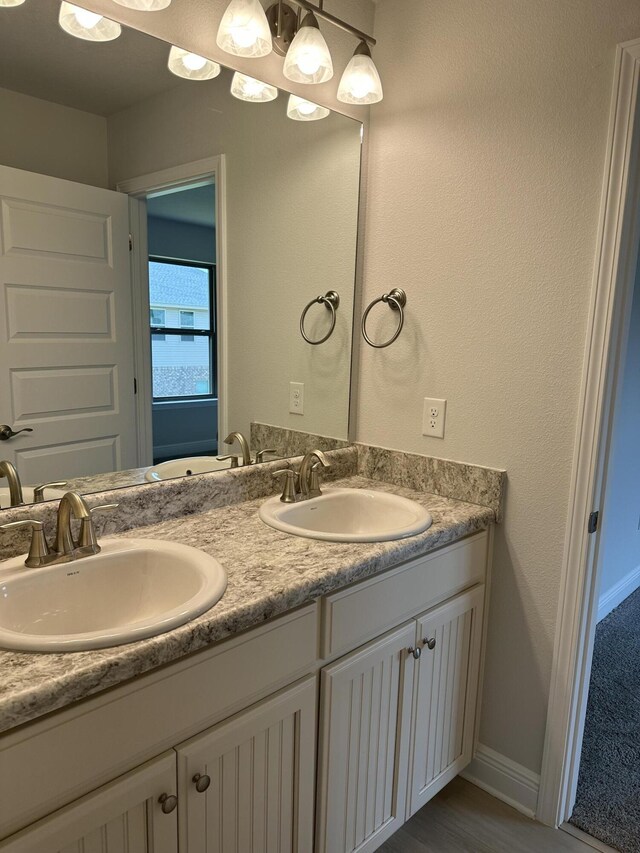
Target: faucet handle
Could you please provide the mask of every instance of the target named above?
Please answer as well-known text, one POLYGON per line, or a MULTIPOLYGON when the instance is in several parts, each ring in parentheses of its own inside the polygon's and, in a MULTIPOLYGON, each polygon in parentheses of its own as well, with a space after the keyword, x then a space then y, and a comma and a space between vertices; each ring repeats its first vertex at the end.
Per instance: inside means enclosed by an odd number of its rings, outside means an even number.
POLYGON ((39 567, 43 565, 46 559, 51 554, 44 531, 44 526, 42 522, 33 519, 24 520, 6 523, 0 526, 0 530, 11 530, 25 528, 29 528, 32 532, 30 547, 25 563, 26 567, 39 567))
POLYGON ((263 449, 256 452, 255 457, 255 462, 260 463, 264 461, 263 457, 267 454, 276 454, 279 452, 275 449, 263 449))
POLYGON ((102 512, 111 512, 118 508, 118 503, 100 505, 92 508, 90 508, 90 517, 81 519, 80 530, 78 545, 79 548, 89 548, 93 553, 97 553, 101 550, 98 544, 92 517, 95 513, 102 512))
POLYGON ((225 461, 230 460, 231 464, 230 463, 230 468, 235 468, 239 467, 239 457, 235 455, 227 455, 225 456, 220 456, 216 457, 216 461, 225 461))
POLYGON ((34 502, 39 503, 44 501, 44 490, 48 488, 65 488, 69 485, 66 481, 59 481, 55 482, 50 482, 44 483, 34 487, 34 502))
POLYGON ((299 480, 299 473, 290 468, 275 471, 272 476, 275 478, 285 477, 284 486, 280 501, 286 503, 296 503, 298 496, 297 491, 297 487, 299 480))
POLYGON ((316 497, 321 495, 319 472, 322 467, 326 467, 319 462, 317 462, 311 466, 309 481, 309 497, 316 497))

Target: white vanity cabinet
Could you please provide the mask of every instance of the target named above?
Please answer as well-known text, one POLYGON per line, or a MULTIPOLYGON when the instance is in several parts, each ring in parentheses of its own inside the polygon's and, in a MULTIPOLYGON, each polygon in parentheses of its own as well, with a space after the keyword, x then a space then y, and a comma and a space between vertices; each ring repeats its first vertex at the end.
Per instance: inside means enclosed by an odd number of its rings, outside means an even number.
POLYGON ((316 678, 311 677, 277 695, 189 740, 178 747, 180 853, 312 853, 315 788, 316 678))
MULTIPOLYGON (((433 608, 322 669, 318 799, 318 853, 369 853, 376 849, 471 760, 480 664, 485 586, 481 583, 433 608)), ((417 561, 398 571, 394 581, 401 584, 403 570, 410 586, 420 562, 422 571, 465 566, 467 578, 484 579, 486 561, 485 536, 473 538, 425 561, 417 561)), ((403 590, 394 591, 387 583, 394 574, 362 584, 362 600, 357 586, 335 596, 333 605, 349 596, 354 621, 342 624, 338 631, 362 630, 356 616, 368 603, 372 619, 407 605, 403 590)), ((412 607, 419 606, 419 595, 412 607)))
POLYGON ((469 762, 472 757, 483 629, 483 608, 492 531, 482 531, 358 582, 225 641, 6 733, 0 740, 0 853, 362 853, 373 851, 469 762))
POLYGON ((74 802, 0 844, 1 853, 178 853, 177 828, 175 752, 170 751, 74 802))

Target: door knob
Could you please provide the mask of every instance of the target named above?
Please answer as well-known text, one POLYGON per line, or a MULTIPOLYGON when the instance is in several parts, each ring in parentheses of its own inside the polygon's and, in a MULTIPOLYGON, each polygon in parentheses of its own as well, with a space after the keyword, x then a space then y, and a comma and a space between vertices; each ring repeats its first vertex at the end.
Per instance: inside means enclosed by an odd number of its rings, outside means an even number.
POLYGON ((33 432, 33 428, 25 428, 15 431, 8 425, 4 424, 0 424, 0 441, 5 441, 10 439, 16 435, 22 432, 33 432))

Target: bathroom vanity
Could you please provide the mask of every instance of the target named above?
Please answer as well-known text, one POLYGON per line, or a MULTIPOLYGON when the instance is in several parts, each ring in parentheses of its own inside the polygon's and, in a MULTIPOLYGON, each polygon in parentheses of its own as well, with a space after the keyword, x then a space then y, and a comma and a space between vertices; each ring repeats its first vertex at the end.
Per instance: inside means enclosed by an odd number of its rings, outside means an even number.
POLYGON ((15 853, 88 850, 115 851, 239 851, 367 851, 375 849, 472 759, 494 510, 354 476, 343 482, 352 487, 385 489, 417 500, 433 514, 434 524, 419 536, 383 543, 336 544, 290 536, 265 526, 256 515, 263 498, 167 521, 123 534, 183 541, 216 555, 230 575, 227 593, 214 609, 178 630, 127 646, 69 655, 2 654, 14 667, 0 711, 6 732, 0 739, 0 850, 15 853))

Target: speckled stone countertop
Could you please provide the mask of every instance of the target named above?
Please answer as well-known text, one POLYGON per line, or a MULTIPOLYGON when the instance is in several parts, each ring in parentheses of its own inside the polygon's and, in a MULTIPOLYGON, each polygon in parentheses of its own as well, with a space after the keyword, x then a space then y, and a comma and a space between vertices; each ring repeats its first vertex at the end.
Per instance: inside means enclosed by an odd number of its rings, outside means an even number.
POLYGON ((0 651, 0 733, 137 676, 313 600, 332 591, 486 527, 497 517, 493 509, 356 476, 331 484, 393 492, 414 499, 432 512, 433 524, 426 532, 406 539, 376 543, 334 543, 297 537, 276 531, 259 520, 257 510, 265 497, 129 530, 123 537, 163 539, 193 545, 216 557, 229 573, 226 593, 213 609, 171 632, 131 644, 96 651, 42 654, 0 651))

